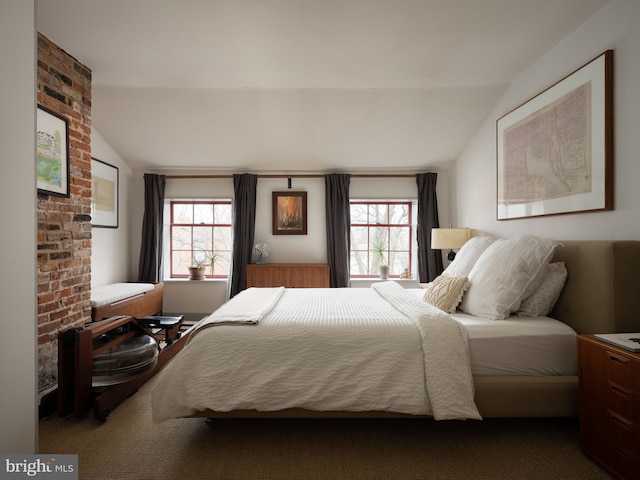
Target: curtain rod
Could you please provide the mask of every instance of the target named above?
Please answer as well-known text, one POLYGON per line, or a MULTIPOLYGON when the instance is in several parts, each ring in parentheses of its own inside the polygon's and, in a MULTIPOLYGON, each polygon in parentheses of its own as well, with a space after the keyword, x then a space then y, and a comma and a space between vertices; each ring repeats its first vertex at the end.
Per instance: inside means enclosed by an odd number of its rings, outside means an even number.
MULTIPOLYGON (((202 175, 166 175, 165 178, 170 179, 210 179, 233 178, 233 174, 204 174, 202 175)), ((257 174, 257 178, 324 178, 325 174, 257 174)), ((415 177, 417 174, 405 174, 351 174, 351 177, 360 178, 408 178, 415 177)))

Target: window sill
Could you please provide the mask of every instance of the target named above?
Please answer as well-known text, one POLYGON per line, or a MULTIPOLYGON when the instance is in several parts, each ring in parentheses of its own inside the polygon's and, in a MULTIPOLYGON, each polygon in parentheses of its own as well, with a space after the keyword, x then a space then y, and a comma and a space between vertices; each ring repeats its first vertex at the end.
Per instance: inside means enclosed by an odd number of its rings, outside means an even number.
POLYGON ((206 278, 202 280, 191 280, 188 278, 172 278, 168 279, 164 279, 162 283, 185 283, 183 282, 192 283, 205 283, 209 282, 216 283, 227 283, 229 279, 217 278, 206 278))
POLYGON ((381 282, 390 281, 394 281, 398 283, 404 287, 409 289, 416 288, 420 288, 420 285, 418 279, 408 279, 392 278, 388 279, 372 278, 355 278, 350 280, 352 288, 369 288, 372 284, 381 282))

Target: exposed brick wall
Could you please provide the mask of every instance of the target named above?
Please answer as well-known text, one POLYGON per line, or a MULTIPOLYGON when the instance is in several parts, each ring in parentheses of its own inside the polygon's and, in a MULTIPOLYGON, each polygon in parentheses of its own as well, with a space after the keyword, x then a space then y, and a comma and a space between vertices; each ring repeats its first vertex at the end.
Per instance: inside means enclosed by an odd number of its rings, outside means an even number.
POLYGON ((57 383, 57 340, 58 332, 90 321, 91 253, 91 226, 90 222, 91 202, 91 71, 44 36, 38 33, 38 89, 37 102, 67 119, 69 130, 70 198, 38 193, 37 211, 38 233, 37 243, 38 255, 38 313, 39 391, 44 390, 57 383))

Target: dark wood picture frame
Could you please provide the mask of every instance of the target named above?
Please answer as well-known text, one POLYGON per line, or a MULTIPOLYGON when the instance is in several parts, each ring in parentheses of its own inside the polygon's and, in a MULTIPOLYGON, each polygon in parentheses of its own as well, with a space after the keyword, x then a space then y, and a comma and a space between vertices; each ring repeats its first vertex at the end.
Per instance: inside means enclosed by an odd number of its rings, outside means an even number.
POLYGON ((497 120, 496 132, 497 162, 497 220, 503 220, 613 209, 613 50, 608 50, 531 99, 497 120))
POLYGON ((48 194, 70 198, 70 176, 68 120, 64 117, 43 106, 37 105, 36 137, 36 165, 37 189, 39 193, 48 194))
POLYGON ((307 192, 295 192, 287 191, 285 192, 272 192, 272 207, 273 235, 307 235, 307 192))
POLYGON ((119 168, 92 157, 91 162, 92 171, 91 180, 92 187, 91 206, 91 221, 92 227, 115 228, 119 228, 119 168))

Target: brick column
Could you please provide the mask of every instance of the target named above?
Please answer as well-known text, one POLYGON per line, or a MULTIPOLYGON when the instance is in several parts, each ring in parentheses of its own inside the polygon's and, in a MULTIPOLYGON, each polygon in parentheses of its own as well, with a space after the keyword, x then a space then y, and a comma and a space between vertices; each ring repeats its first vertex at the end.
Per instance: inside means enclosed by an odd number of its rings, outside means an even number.
POLYGON ((38 34, 38 104, 68 119, 69 130, 70 198, 53 195, 38 193, 37 211, 38 231, 37 245, 38 253, 38 338, 39 364, 38 387, 41 392, 57 384, 57 338, 58 332, 90 321, 91 253, 91 226, 90 222, 91 200, 91 71, 43 35, 38 34))

